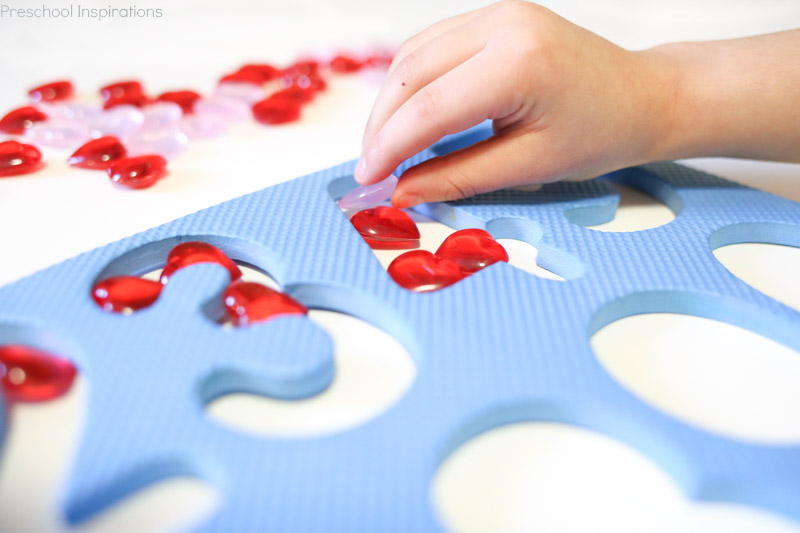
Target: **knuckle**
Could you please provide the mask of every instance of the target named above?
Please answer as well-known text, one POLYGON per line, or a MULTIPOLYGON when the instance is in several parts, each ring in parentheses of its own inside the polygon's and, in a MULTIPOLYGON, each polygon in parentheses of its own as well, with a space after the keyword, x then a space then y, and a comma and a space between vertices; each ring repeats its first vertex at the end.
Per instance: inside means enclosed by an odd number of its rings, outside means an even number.
POLYGON ((429 85, 417 93, 413 98, 413 113, 419 118, 427 118, 435 114, 438 110, 441 104, 441 91, 434 85, 429 85))
POLYGON ((501 8, 503 16, 507 17, 512 20, 518 22, 521 20, 527 20, 538 15, 541 7, 537 4, 523 0, 503 0, 501 8))
POLYGON ((398 63, 393 72, 393 76, 403 83, 409 84, 414 77, 414 75, 418 70, 418 66, 420 62, 420 53, 416 50, 405 55, 398 63))
POLYGON ((463 169, 459 166, 454 166, 443 173, 443 178, 447 189, 444 193, 446 200, 457 200, 467 198, 476 195, 478 191, 473 182, 471 177, 465 173, 463 169))
POLYGON ((373 138, 369 147, 369 151, 368 158, 372 161, 380 161, 384 160, 387 156, 385 148, 384 135, 379 131, 373 138))
POLYGON ((394 57, 395 61, 399 64, 404 58, 415 51, 418 47, 418 36, 415 35, 405 40, 400 46, 397 50, 394 57))

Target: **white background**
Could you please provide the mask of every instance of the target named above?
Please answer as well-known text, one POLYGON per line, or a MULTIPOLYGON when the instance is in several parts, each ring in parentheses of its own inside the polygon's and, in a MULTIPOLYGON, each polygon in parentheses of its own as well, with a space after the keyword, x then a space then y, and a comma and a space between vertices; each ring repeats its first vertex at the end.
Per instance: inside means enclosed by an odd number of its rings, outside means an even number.
MULTIPOLYGON (((209 93, 219 75, 249 60, 286 62, 303 52, 339 46, 360 49, 374 42, 396 44, 438 19, 484 4, 464 1, 348 2, 169 1, 135 3, 140 8, 162 7, 165 16, 159 20, 0 20, 0 110, 24 104, 26 89, 40 82, 69 76, 86 99, 103 83, 138 76, 152 92, 188 87, 209 93)), ((87 250, 239 195, 357 157, 362 129, 377 88, 356 77, 336 79, 296 125, 270 129, 250 123, 236 125, 223 140, 193 143, 185 155, 171 163, 172 174, 152 190, 133 192, 113 189, 102 174, 70 169, 62 162, 68 153, 46 150, 47 169, 28 177, 0 180, 0 285, 87 250)), ((684 501, 666 475, 637 453, 605 437, 562 426, 530 424, 499 430, 463 448, 446 464, 432 486, 432 499, 446 524, 464 531, 798 531, 796 525, 736 506, 693 506, 684 501)), ((635 317, 605 329, 592 340, 599 357, 617 379, 673 415, 710 430, 760 442, 800 443, 800 399, 795 391, 800 378, 797 354, 741 329, 684 317, 635 317)), ((56 502, 79 433, 81 414, 91 386, 80 380, 68 398, 48 405, 15 407, 13 428, 0 465, 0 531, 63 531, 56 502)), ((800 1, 747 1, 604 1, 544 2, 560 14, 624 46, 637 49, 672 40, 723 38, 800 27, 800 1)), ((338 383, 316 403, 300 406, 302 431, 312 432, 337 412, 341 429, 373 416, 396 400, 414 377, 403 352, 379 331, 338 317, 316 316, 337 340, 338 383)), ((87 526, 94 531, 166 530, 192 522, 221 502, 213 490, 190 481, 168 484, 87 526)), ((734 271, 772 296, 800 308, 797 290, 800 259, 795 248, 746 247, 717 254, 734 271)), ((800 201, 800 167, 793 165, 704 159, 691 163, 728 177, 800 201)), ((292 431, 262 422, 285 415, 290 406, 239 398, 213 408, 211 415, 258 433, 292 431)), ((617 231, 667 223, 670 213, 654 204, 619 212, 617 231)), ((442 229, 431 223, 426 230, 434 249, 443 236, 442 229)), ((533 269, 534 254, 523 247, 517 264, 533 269)), ((84 7, 128 6, 124 2, 83 2, 84 7)), ((12 7, 39 7, 40 1, 8 1, 12 7)))

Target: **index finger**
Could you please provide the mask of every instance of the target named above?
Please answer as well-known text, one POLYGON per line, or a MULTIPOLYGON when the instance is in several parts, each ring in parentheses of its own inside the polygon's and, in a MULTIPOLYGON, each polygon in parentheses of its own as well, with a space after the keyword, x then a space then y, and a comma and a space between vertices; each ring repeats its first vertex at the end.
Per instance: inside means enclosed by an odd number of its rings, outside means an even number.
POLYGON ((501 82, 507 73, 506 67, 496 60, 496 56, 485 49, 423 88, 402 104, 375 135, 363 152, 356 178, 363 184, 375 182, 386 177, 403 161, 431 145, 446 135, 464 130, 485 120, 502 118, 513 113, 520 106, 509 84, 501 82))

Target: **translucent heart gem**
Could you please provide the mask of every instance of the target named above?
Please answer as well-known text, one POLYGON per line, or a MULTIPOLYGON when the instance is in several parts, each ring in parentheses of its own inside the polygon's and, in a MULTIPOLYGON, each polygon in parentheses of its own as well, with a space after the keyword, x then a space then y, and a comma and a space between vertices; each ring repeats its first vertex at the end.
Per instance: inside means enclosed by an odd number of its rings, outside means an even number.
POLYGON ((298 120, 301 114, 301 103, 296 100, 285 98, 276 98, 270 97, 255 104, 252 109, 253 116, 259 122, 263 124, 276 125, 290 122, 298 120))
POLYGON ((22 134, 36 122, 45 121, 48 117, 43 112, 32 106, 25 106, 14 110, 6 114, 0 121, 0 131, 11 134, 22 134))
POLYGON ((195 114, 199 115, 215 117, 227 121, 240 121, 251 117, 251 106, 240 100, 221 96, 215 96, 209 99, 200 101, 195 104, 195 114))
POLYGON ((275 100, 280 99, 284 99, 301 103, 310 102, 314 98, 316 90, 309 88, 301 88, 297 86, 293 86, 277 91, 270 96, 270 99, 275 100))
POLYGON ((128 137, 125 142, 130 154, 134 155, 157 154, 167 159, 173 159, 185 151, 188 144, 188 137, 175 126, 154 130, 147 130, 141 129, 128 137))
POLYGON ((454 262, 467 272, 474 272, 499 261, 508 262, 508 255, 504 247, 493 238, 487 231, 480 229, 463 229, 455 232, 445 239, 436 252, 436 256, 448 259, 454 262))
POLYGON ((25 134, 27 140, 41 146, 57 148, 66 148, 71 149, 81 145, 90 137, 88 127, 78 122, 61 119, 52 119, 46 121, 34 123, 30 128, 26 129, 25 134))
POLYGON ((265 96, 263 88, 246 83, 225 82, 218 85, 214 92, 213 96, 216 97, 228 98, 240 101, 250 106, 259 101, 264 99, 265 96))
POLYGON ((99 106, 82 103, 70 102, 72 103, 39 104, 39 107, 43 108, 48 115, 53 118, 59 118, 71 121, 83 123, 87 123, 101 115, 103 111, 99 106))
POLYGON ((330 67, 332 71, 339 73, 350 73, 355 72, 361 69, 363 65, 361 61, 349 55, 338 55, 330 61, 330 67))
POLYGON ((133 276, 115 276, 98 282, 92 289, 92 299, 106 311, 119 313, 136 311, 151 305, 157 300, 163 287, 161 283, 155 281, 133 276))
POLYGON ((65 394, 71 387, 77 372, 75 366, 68 360, 28 346, 20 345, 5 345, 0 347, 0 383, 5 397, 11 402, 40 402, 55 399, 65 394))
POLYGON ((378 206, 357 212, 350 220, 353 225, 372 248, 381 249, 394 249, 413 248, 419 246, 420 233, 415 223, 408 214, 397 208, 385 206, 378 206))
POLYGON ((119 140, 113 136, 105 136, 100 138, 91 140, 76 150, 68 160, 69 165, 83 168, 105 170, 111 161, 125 157, 127 153, 125 148, 119 140))
POLYGON ((160 278, 161 284, 167 284, 171 276, 178 270, 197 263, 215 263, 227 268, 232 282, 242 277, 242 272, 234 262, 220 249, 210 244, 196 241, 191 241, 177 245, 169 252, 166 265, 162 271, 160 278))
POLYGON ((42 153, 34 146, 13 141, 0 142, 0 177, 20 175, 30 173, 42 168, 42 153))
POLYGON ((307 314, 307 308, 286 294, 272 289, 259 283, 238 281, 230 285, 226 290, 223 296, 223 303, 229 315, 237 326, 242 326, 266 321, 277 316, 291 314, 307 314))
POLYGON ((63 80, 42 85, 29 90, 28 94, 31 100, 35 102, 53 102, 71 98, 73 94, 73 87, 70 81, 63 80))
POLYGON ((170 102, 179 105, 184 114, 191 114, 193 111, 195 103, 201 98, 200 94, 194 91, 188 90, 182 90, 178 91, 172 91, 163 93, 157 97, 156 101, 165 102, 170 102))
POLYGON ((104 103, 104 109, 111 109, 123 105, 141 108, 147 105, 152 100, 144 94, 131 93, 117 98, 111 98, 104 103))
POLYGON ((390 199, 396 187, 398 180, 394 175, 390 175, 389 177, 382 181, 375 184, 358 187, 349 192, 339 200, 338 204, 341 209, 346 210, 363 210, 390 199))
POLYGON ((248 64, 241 67, 237 72, 243 75, 250 76, 261 81, 262 84, 281 77, 282 71, 268 64, 248 64))
POLYGON ((422 292, 437 290, 458 282, 469 274, 463 270, 454 262, 437 256, 425 250, 414 250, 398 256, 388 267, 388 273, 399 285, 411 291, 422 292))
POLYGON ((117 159, 108 164, 107 171, 108 175, 113 183, 124 188, 135 189, 140 189, 150 187, 167 174, 167 162, 161 155, 145 155, 143 156, 117 159))
POLYGON ((262 84, 261 77, 252 72, 235 72, 223 76, 219 81, 220 84, 227 83, 244 83, 259 86, 262 84))
POLYGON ((319 75, 319 62, 312 60, 304 60, 296 62, 285 69, 283 73, 284 77, 292 78, 296 78, 304 76, 310 77, 319 75))
POLYGON ((144 93, 143 86, 139 81, 133 80, 126 80, 109 84, 100 88, 100 94, 103 100, 107 101, 109 100, 121 98, 130 95, 139 95, 144 93))
POLYGON ((175 126, 181 119, 184 113, 180 105, 172 102, 156 102, 143 109, 142 113, 144 119, 140 129, 147 130, 157 130, 175 126))
POLYGON ((141 110, 132 106, 118 106, 118 107, 105 111, 90 121, 89 124, 91 136, 96 138, 102 136, 111 135, 123 140, 140 128, 144 121, 144 116, 141 110))
POLYGON ((219 118, 213 116, 193 115, 184 118, 180 124, 180 131, 184 133, 189 139, 204 139, 215 138, 224 135, 227 128, 225 121, 219 118))
POLYGON ((310 91, 312 95, 327 88, 327 85, 323 79, 317 75, 306 76, 305 74, 301 76, 292 77, 284 76, 281 80, 281 86, 285 89, 299 89, 305 91, 310 91))

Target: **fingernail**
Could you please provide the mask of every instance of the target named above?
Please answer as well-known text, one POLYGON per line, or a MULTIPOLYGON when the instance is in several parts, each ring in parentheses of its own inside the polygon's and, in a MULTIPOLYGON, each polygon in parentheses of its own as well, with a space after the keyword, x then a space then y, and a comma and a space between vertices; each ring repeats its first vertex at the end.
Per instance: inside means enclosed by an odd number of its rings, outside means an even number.
POLYGON ((364 157, 361 157, 358 162, 356 167, 354 171, 354 178, 358 183, 363 185, 365 180, 366 165, 364 157))

